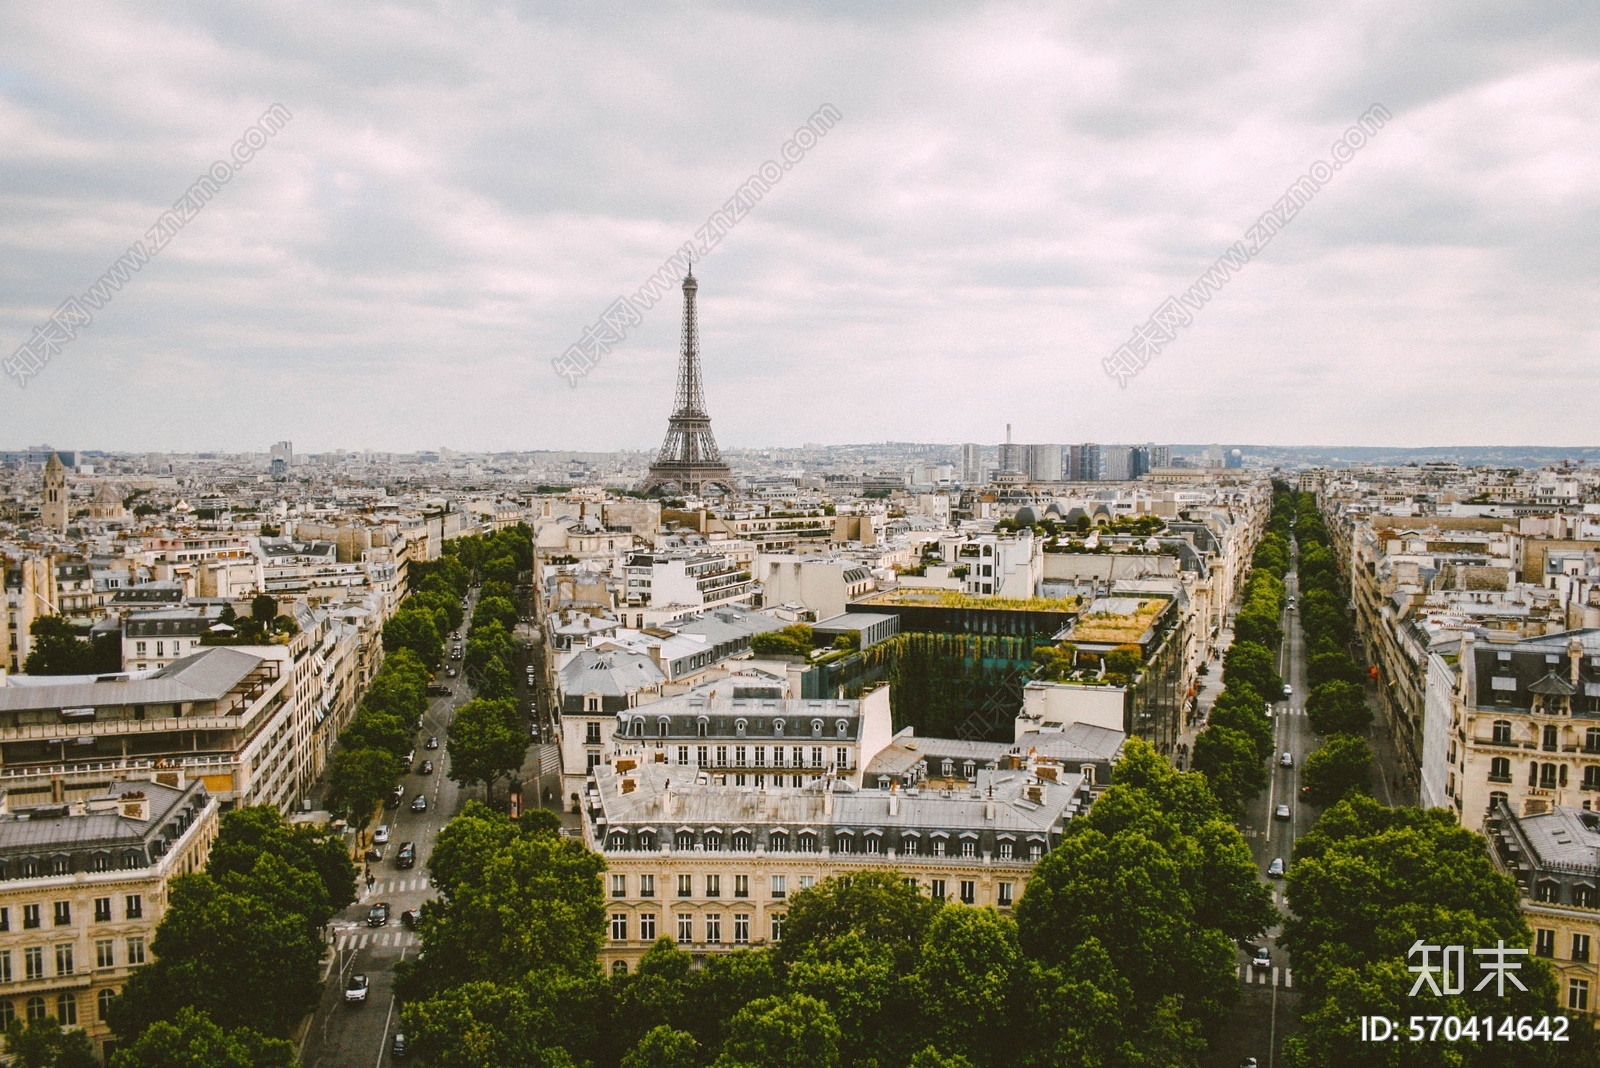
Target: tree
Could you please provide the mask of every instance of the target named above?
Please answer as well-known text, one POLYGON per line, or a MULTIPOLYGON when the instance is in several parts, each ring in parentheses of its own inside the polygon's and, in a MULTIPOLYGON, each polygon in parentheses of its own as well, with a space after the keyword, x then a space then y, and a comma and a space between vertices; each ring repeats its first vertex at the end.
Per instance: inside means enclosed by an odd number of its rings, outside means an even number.
POLYGON ((484 597, 478 601, 473 618, 473 629, 493 623, 498 623, 508 634, 514 630, 518 622, 518 613, 512 602, 508 599, 497 597, 484 597))
POLYGON ((278 615, 278 603, 277 599, 265 593, 254 595, 251 602, 251 618, 265 630, 271 627, 278 615))
POLYGON ((92 1044, 84 1031, 78 1029, 64 1030, 53 1015, 39 1020, 24 1021, 14 1018, 4 1031, 6 1053, 13 1058, 10 1063, 17 1068, 97 1068, 99 1062, 92 1044))
POLYGON ((1333 734, 1327 738, 1323 745, 1306 757, 1302 774, 1308 800, 1314 805, 1325 806, 1333 804, 1351 790, 1366 792, 1371 788, 1372 753, 1368 744, 1363 738, 1347 734, 1333 734))
POLYGON ((1340 680, 1359 685, 1362 681, 1363 675, 1359 667, 1348 653, 1341 650, 1316 654, 1309 659, 1307 671, 1308 681, 1313 689, 1329 681, 1340 680))
POLYGON ((498 983, 475 981, 448 988, 424 1000, 407 1003, 402 1010, 402 1025, 420 1059, 433 1068, 575 1068, 578 1058, 571 1052, 594 1046, 599 980, 576 981, 563 975, 541 974, 516 982, 498 983))
POLYGON ((111 1068, 290 1068, 294 1063, 293 1046, 287 1041, 268 1038, 248 1028, 225 1031, 214 1023, 206 1013, 190 1007, 180 1008, 172 1021, 156 1021, 130 1046, 117 1052, 110 1063, 111 1068))
POLYGON ((715 1063, 716 1068, 835 1068, 840 1064, 839 1050, 840 1030, 824 1003, 802 994, 759 999, 744 1007, 730 1020, 722 1054, 715 1063))
POLYGON ((1340 680, 1334 680, 1316 687, 1307 699, 1306 710, 1312 729, 1319 734, 1364 734, 1371 725, 1373 714, 1367 703, 1364 690, 1360 685, 1340 680))
POLYGON ((520 727, 515 706, 509 702, 475 698, 460 708, 452 719, 447 732, 447 749, 450 759, 450 778, 464 786, 481 781, 486 787, 486 796, 492 797, 493 785, 498 778, 521 768, 527 749, 527 739, 520 727))
POLYGON ((1011 994, 1022 961, 1015 921, 999 915, 993 908, 977 909, 949 904, 936 915, 925 933, 917 974, 930 1031, 940 1049, 964 1054, 978 1065, 1009 1062, 1006 1038, 1012 1027, 1011 994))
POLYGON ((443 650, 443 640, 431 611, 421 607, 412 607, 408 604, 402 606, 385 624, 383 630, 383 647, 387 653, 407 648, 423 664, 430 667, 439 664, 443 650))
POLYGON ((227 891, 208 874, 181 876, 170 883, 169 905, 150 947, 156 960, 135 971, 111 1007, 111 1025, 123 1041, 131 1041, 157 1020, 173 1018, 184 1005, 204 1009, 223 1028, 249 1027, 272 1037, 283 1037, 316 1006, 321 989, 319 966, 324 948, 300 912, 286 911, 248 894, 227 891))
POLYGON ((782 965, 799 958, 811 943, 823 943, 853 932, 865 941, 889 947, 898 970, 910 972, 920 954, 923 935, 940 905, 910 886, 899 872, 888 870, 870 870, 839 877, 831 877, 793 896, 785 921, 784 935, 777 952, 782 965))
POLYGON ((339 911, 355 900, 355 870, 340 837, 319 827, 290 825, 274 807, 266 805, 244 807, 224 814, 207 862, 207 870, 213 877, 221 879, 233 874, 242 875, 252 872, 263 854, 277 856, 295 869, 315 876, 319 883, 318 891, 327 901, 317 901, 317 908, 339 911))
POLYGON ((371 747, 354 749, 343 749, 336 753, 330 763, 326 804, 330 809, 362 832, 368 826, 377 808, 392 792, 400 777, 395 756, 391 750, 371 747))
POLYGON ((68 675, 93 673, 95 669, 91 646, 79 638, 77 632, 65 618, 55 615, 35 617, 29 628, 31 639, 29 652, 23 666, 24 672, 31 675, 68 675))
POLYGON ((1273 655, 1265 645, 1247 641, 1236 641, 1224 656, 1224 679, 1227 684, 1245 683, 1267 700, 1272 700, 1282 693, 1283 682, 1276 672, 1273 655))
POLYGON ((1125 644, 1116 646, 1105 658, 1105 672, 1119 674, 1131 678, 1143 667, 1143 657, 1141 648, 1135 644, 1125 644))
POLYGON ((397 761, 411 749, 413 729, 398 716, 384 712, 362 710, 357 714, 339 738, 339 744, 344 750, 379 749, 388 753, 392 761, 397 761))
POLYGON ((698 1068, 702 1064, 701 1047, 692 1034, 684 1031, 679 1031, 665 1025, 661 1025, 652 1029, 622 1058, 621 1068, 698 1068))
POLYGON ((1197 736, 1193 750, 1193 768, 1205 775, 1213 791, 1225 810, 1236 816, 1243 815, 1245 803, 1258 795, 1267 784, 1268 774, 1264 759, 1254 739, 1247 733, 1214 722, 1197 736))

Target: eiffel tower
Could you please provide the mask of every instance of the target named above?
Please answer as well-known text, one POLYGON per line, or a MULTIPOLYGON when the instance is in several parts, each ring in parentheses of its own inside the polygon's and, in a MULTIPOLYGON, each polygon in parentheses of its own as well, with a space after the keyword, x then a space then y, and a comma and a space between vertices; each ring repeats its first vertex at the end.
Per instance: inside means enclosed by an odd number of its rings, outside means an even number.
POLYGON ((684 304, 682 335, 675 403, 663 445, 641 488, 645 490, 674 486, 681 492, 698 494, 713 486, 727 491, 733 488, 732 472, 722 458, 711 429, 702 387, 695 301, 698 285, 692 274, 692 266, 683 282, 684 304))

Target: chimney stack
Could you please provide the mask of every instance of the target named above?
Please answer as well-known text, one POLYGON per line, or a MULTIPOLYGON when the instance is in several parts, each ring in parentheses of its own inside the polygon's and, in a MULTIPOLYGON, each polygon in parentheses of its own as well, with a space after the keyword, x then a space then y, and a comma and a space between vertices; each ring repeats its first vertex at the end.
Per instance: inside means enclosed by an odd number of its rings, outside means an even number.
POLYGON ((1580 685, 1580 670, 1583 647, 1581 639, 1573 635, 1568 641, 1568 651, 1570 667, 1570 684, 1576 688, 1580 685))
POLYGON ((833 777, 830 775, 823 779, 823 812, 825 816, 831 816, 833 812, 833 777))
POLYGON ((992 821, 996 819, 996 803, 994 797, 993 785, 991 781, 988 788, 984 808, 984 817, 986 821, 992 821))
POLYGON ((899 814, 899 805, 898 780, 891 782, 888 804, 888 813, 890 817, 897 817, 899 814))

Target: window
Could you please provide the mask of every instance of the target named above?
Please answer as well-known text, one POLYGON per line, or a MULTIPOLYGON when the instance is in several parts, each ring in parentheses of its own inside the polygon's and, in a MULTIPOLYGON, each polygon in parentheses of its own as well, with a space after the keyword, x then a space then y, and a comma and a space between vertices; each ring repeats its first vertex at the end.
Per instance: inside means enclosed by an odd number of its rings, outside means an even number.
POLYGON ((692 943, 693 938, 693 914, 681 913, 676 915, 677 927, 677 943, 682 944, 692 943))
POLYGON ((976 841, 967 837, 960 842, 960 855, 964 858, 973 858, 976 854, 976 841))
POLYGON ((786 897, 786 876, 782 875, 771 875, 770 896, 775 899, 782 899, 786 897))
POLYGON ((1553 881, 1540 881, 1536 887, 1536 899, 1541 902, 1552 903, 1560 903, 1560 885, 1553 881))
POLYGON ((70 993, 62 993, 57 996, 56 1003, 57 1010, 56 1015, 58 1021, 63 1027, 76 1026, 78 1020, 76 995, 70 993))
POLYGON ((1578 962, 1588 962, 1590 958, 1590 952, 1591 936, 1587 934, 1573 934, 1572 941, 1571 960, 1578 962))
POLYGON ((14 1005, 10 999, 0 999, 0 1030, 7 1029, 16 1018, 14 1005))
POLYGON ((835 765, 838 770, 849 770, 851 766, 850 761, 850 750, 846 747, 837 747, 835 750, 835 765))
POLYGON ((147 641, 136 641, 136 655, 142 656, 147 654, 147 641))
POLYGON ((785 766, 784 749, 782 746, 773 746, 773 767, 781 768, 785 766))
POLYGON ((664 738, 668 736, 669 732, 669 720, 665 718, 658 719, 658 737, 664 738))
POLYGON ((1573 887, 1573 904, 1578 907, 1585 908, 1596 908, 1596 891, 1594 887, 1584 884, 1580 884, 1573 887))
POLYGON ((704 738, 708 736, 708 724, 706 719, 702 717, 697 722, 697 737, 704 738))
POLYGON ((705 943, 714 945, 721 943, 721 915, 713 913, 705 915, 705 943))
POLYGON ((692 897, 692 876, 688 874, 681 874, 677 876, 677 896, 681 898, 692 897))
POLYGON ((141 936, 132 936, 127 939, 128 966, 137 966, 142 965, 146 962, 145 939, 141 936))
POLYGON ((613 976, 625 976, 628 970, 626 961, 620 959, 612 962, 611 971, 613 976))
POLYGON ((784 720, 780 719, 775 719, 773 725, 773 733, 775 737, 783 737, 784 733, 784 720))
POLYGON ((675 849, 681 852, 687 852, 692 850, 694 845, 693 836, 692 832, 686 831, 678 831, 675 836, 674 844, 675 849))
POLYGON ((975 903, 975 881, 971 880, 960 880, 960 899, 964 904, 971 905, 975 903))
POLYGON ((774 852, 787 852, 789 849, 788 835, 784 832, 773 832, 770 837, 770 849, 774 852))
POLYGON ((708 832, 703 835, 703 843, 705 851, 710 852, 721 852, 723 847, 723 842, 721 832, 712 832, 708 832))
POLYGON ((653 942, 656 938, 656 915, 652 913, 642 913, 639 918, 639 930, 641 941, 653 942))
POLYGON ((748 722, 744 719, 738 719, 735 723, 735 732, 737 737, 745 737, 748 722))
POLYGON ((754 753, 754 766, 759 767, 764 767, 766 763, 766 746, 756 746, 753 751, 754 753))
POLYGON ((822 720, 818 719, 814 719, 811 723, 811 733, 812 737, 821 737, 823 726, 822 720))
POLYGON ((1041 858, 1043 850, 1043 845, 1039 842, 1031 842, 1029 845, 1029 860, 1036 861, 1041 858))
POLYGON ((870 834, 865 837, 865 852, 870 855, 875 855, 880 853, 881 845, 881 839, 878 835, 870 834))
POLYGON ((706 894, 707 897, 720 897, 720 874, 709 874, 705 876, 706 894))
POLYGON ((752 835, 748 832, 735 832, 732 837, 732 850, 738 852, 750 852, 752 844, 752 835))
POLYGON ((1559 730, 1554 726, 1544 726, 1542 733, 1542 749, 1546 751, 1557 751, 1559 748, 1559 730))
POLYGON ((716 748, 716 766, 720 767, 724 767, 728 766, 728 746, 719 744, 716 748))
POLYGON ((95 872, 103 872, 111 870, 112 866, 112 859, 109 853, 99 852, 92 856, 90 866, 91 870, 95 872))
POLYGON ((1584 774, 1582 786, 1583 790, 1600 790, 1600 765, 1591 765, 1584 768, 1584 774))
POLYGON ((999 844, 999 858, 1003 860, 1009 860, 1013 859, 1014 849, 1014 844, 1010 841, 1001 841, 999 844))
POLYGON ((734 760, 735 766, 742 767, 747 766, 747 759, 748 751, 746 746, 741 745, 734 748, 734 760))
POLYGON ((98 923, 109 922, 111 919, 111 898, 107 897, 102 897, 94 899, 94 920, 98 923))
POLYGON ((130 920, 142 918, 142 895, 127 895, 125 898, 125 918, 130 920))
POLYGON ((707 767, 709 763, 708 752, 708 747, 704 745, 696 746, 697 767, 703 768, 707 767))
POLYGON ((1500 720, 1493 723, 1493 744, 1500 745, 1512 745, 1512 724, 1508 721, 1500 720))
POLYGON ((689 747, 686 745, 681 745, 677 747, 677 764, 680 766, 687 766, 689 762, 689 747))
POLYGON ((998 887, 997 904, 1001 907, 1009 907, 1013 904, 1014 883, 1010 882, 999 882, 998 887))
POLYGON ((0 983, 9 983, 13 981, 11 954, 10 950, 0 950, 0 983))
POLYGON ((626 913, 612 913, 610 920, 610 936, 613 941, 620 942, 627 940, 628 917, 626 913))
POLYGON ((1585 733, 1584 751, 1592 753, 1600 752, 1600 728, 1588 728, 1585 733))
POLYGON ((737 945, 748 945, 750 938, 750 914, 736 913, 733 919, 733 942, 737 945))
POLYGON ((116 991, 107 987, 99 991, 96 996, 97 1006, 97 1019, 103 1023, 108 1019, 110 1005, 116 996, 116 991))
POLYGON ((607 850, 613 852, 619 852, 627 849, 627 837, 624 831, 618 830, 613 832, 608 836, 607 843, 607 850))
POLYGON ((823 767, 824 748, 820 746, 813 746, 810 751, 810 766, 815 769, 819 769, 823 767))
POLYGON ((613 874, 611 877, 611 896, 615 898, 626 897, 626 884, 627 878, 625 874, 613 874))
POLYGON ((784 918, 781 913, 772 915, 770 923, 771 937, 771 941, 776 943, 781 941, 784 918))
POLYGON ((586 754, 586 771, 592 774, 601 762, 601 755, 597 752, 590 752, 586 754))
POLYGON ((1511 779, 1511 770, 1509 758, 1501 757, 1496 757, 1491 760, 1489 776, 1490 782, 1504 782, 1509 783, 1511 779))
POLYGON ((795 768, 800 768, 804 766, 804 748, 800 746, 794 746, 791 750, 791 766, 795 768))
POLYGON ((48 1014, 43 996, 34 995, 26 1000, 26 1014, 29 1022, 42 1021, 48 1014))
MULTIPOLYGON (((7 932, 11 929, 9 919, 9 907, 0 907, 0 932, 7 932)), ((1 873, 0 877, 4 877, 1 873)))
POLYGON ((817 835, 814 833, 801 833, 798 837, 798 843, 799 851, 803 853, 813 853, 817 852, 817 835))
POLYGON ((1556 784, 1556 764, 1546 763, 1540 766, 1540 787, 1548 789, 1555 788, 1556 784))
POLYGON ((96 960, 96 969, 104 969, 114 967, 114 941, 110 939, 95 940, 96 960))
POLYGON ((639 877, 639 896, 646 898, 654 897, 655 879, 654 874, 641 874, 639 877))
POLYGON ((932 851, 934 856, 941 857, 946 855, 946 839, 942 837, 935 837, 932 842, 932 851))
POLYGON ((23 905, 23 925, 25 929, 35 929, 41 927, 41 906, 37 904, 23 905))
POLYGON ((1555 931, 1550 929, 1535 929, 1535 954, 1541 957, 1554 958, 1555 931))
POLYGON ((853 843, 851 837, 847 834, 842 834, 836 837, 835 845, 838 852, 842 854, 848 854, 853 852, 853 843))
POLYGON ((945 880, 941 879, 933 879, 930 883, 930 895, 934 900, 943 901, 946 895, 945 880))
POLYGON ((1581 979, 1571 979, 1569 983, 1567 1008, 1579 1011, 1586 1011, 1588 1007, 1589 993, 1589 981, 1581 979))
POLYGON ((585 724, 585 745, 601 745, 601 739, 600 724, 597 722, 589 722, 585 724))
POLYGON ((735 875, 734 896, 737 898, 749 898, 749 875, 735 875))
POLYGON ((29 980, 41 979, 44 975, 43 966, 43 948, 39 946, 33 946, 24 948, 25 978, 29 980))
POLYGON ((798 889, 803 891, 812 887, 815 882, 815 877, 810 875, 803 875, 798 877, 798 889))

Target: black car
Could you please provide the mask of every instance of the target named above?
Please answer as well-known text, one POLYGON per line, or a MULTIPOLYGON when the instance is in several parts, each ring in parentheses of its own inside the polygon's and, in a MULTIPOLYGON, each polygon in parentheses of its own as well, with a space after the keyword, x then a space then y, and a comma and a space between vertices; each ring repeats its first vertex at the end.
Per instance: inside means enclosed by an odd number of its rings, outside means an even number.
POLYGON ((417 770, 417 774, 422 775, 431 775, 434 771, 434 765, 432 760, 423 760, 417 770))
POLYGON ((372 906, 369 910, 367 921, 367 925, 374 928, 387 926, 390 913, 390 905, 386 902, 380 902, 372 906))
POLYGON ((430 735, 425 743, 424 748, 428 750, 434 750, 439 748, 439 742, 436 736, 432 736, 430 735))
POLYGON ((397 867, 404 869, 409 869, 415 866, 416 858, 415 844, 409 841, 401 844, 396 860, 397 867))
POLYGON ((428 806, 425 794, 419 793, 413 801, 410 807, 413 812, 425 812, 428 806))
POLYGON ((420 909, 411 909, 402 912, 400 918, 403 926, 409 928, 415 928, 420 919, 420 909))
MULTIPOLYGON (((446 697, 451 695, 451 691, 448 687, 440 685, 431 685, 426 688, 427 695, 431 697, 446 697)), ((449 672, 453 676, 454 672, 449 672)))
POLYGON ((408 1054, 408 1044, 404 1034, 398 1032, 392 1037, 391 1048, 391 1056, 396 1059, 404 1059, 408 1054))

